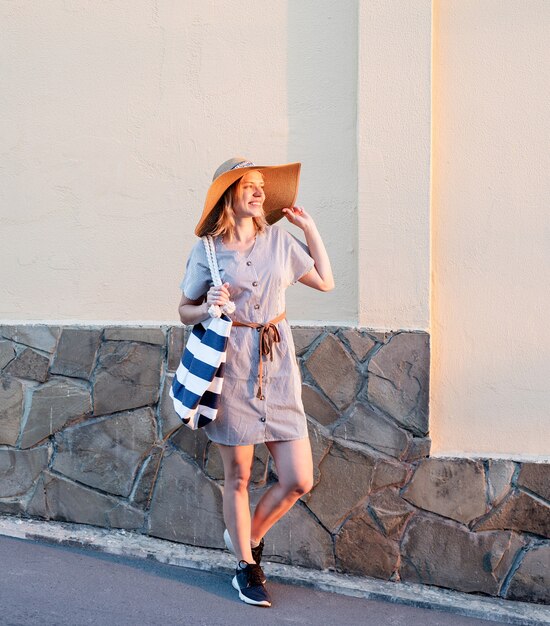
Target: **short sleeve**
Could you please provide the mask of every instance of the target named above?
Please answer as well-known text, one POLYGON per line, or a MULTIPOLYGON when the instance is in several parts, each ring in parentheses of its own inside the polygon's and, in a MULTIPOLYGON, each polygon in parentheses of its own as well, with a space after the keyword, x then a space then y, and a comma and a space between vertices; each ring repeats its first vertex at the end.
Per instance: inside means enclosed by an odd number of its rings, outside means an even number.
POLYGON ((192 300, 196 300, 207 293, 212 281, 205 250, 202 240, 198 240, 191 250, 189 257, 187 261, 185 274, 181 282, 180 287, 186 297, 192 300))
POLYGON ((309 255, 309 247, 291 234, 287 232, 287 244, 286 265, 288 280, 288 284, 294 284, 314 267, 314 259, 309 255))

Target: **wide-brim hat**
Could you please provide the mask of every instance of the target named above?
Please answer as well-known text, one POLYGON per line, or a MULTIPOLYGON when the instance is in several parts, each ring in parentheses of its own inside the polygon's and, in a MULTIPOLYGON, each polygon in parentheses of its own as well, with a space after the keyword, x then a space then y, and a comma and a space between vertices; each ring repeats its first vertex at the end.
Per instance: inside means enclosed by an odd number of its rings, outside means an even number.
POLYGON ((269 224, 273 224, 283 217, 282 208, 294 206, 297 196, 301 164, 299 163, 271 166, 257 165, 243 157, 233 157, 219 166, 213 177, 213 181, 208 190, 202 215, 195 229, 195 234, 202 237, 214 224, 218 217, 212 215, 214 208, 227 189, 250 170, 259 171, 264 175, 264 182, 265 200, 263 207, 266 219, 269 224))

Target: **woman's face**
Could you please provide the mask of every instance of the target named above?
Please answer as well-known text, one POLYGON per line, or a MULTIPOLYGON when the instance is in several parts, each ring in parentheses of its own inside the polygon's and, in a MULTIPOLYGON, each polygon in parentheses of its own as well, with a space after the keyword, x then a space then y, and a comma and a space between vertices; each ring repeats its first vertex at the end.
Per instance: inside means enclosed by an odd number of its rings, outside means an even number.
POLYGON ((258 171, 251 170, 244 175, 239 181, 234 192, 233 204, 233 208, 236 218, 253 217, 260 217, 263 213, 263 204, 265 199, 264 186, 264 180, 262 174, 258 171))

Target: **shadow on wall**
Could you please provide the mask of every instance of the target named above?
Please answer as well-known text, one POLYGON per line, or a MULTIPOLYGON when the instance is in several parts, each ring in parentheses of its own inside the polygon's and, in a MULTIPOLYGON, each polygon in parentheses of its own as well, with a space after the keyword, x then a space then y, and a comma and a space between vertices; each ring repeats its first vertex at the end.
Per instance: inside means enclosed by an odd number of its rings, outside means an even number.
MULTIPOLYGON (((335 291, 327 299, 327 295, 308 291, 308 299, 312 304, 312 310, 327 311, 331 315, 318 314, 315 319, 357 320, 357 183, 357 123, 358 1, 354 0, 340 4, 325 0, 302 0, 298 2, 287 1, 288 23, 287 81, 288 87, 288 161, 302 161, 302 176, 300 186, 299 201, 314 215, 323 236, 330 237, 327 245, 337 278, 335 291), (329 303, 336 303, 333 310, 328 311, 329 303)), ((289 306, 289 318, 303 319, 303 315, 294 313, 291 302, 289 306)))

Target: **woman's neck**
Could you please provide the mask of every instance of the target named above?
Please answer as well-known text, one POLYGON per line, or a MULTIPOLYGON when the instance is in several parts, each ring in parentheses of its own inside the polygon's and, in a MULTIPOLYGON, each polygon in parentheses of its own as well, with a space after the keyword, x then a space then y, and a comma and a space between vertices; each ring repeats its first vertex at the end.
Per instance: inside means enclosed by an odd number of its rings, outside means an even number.
POLYGON ((252 218, 246 218, 241 220, 235 220, 235 226, 232 232, 228 232, 223 236, 224 241, 239 244, 247 243, 253 240, 256 235, 256 227, 252 218))

